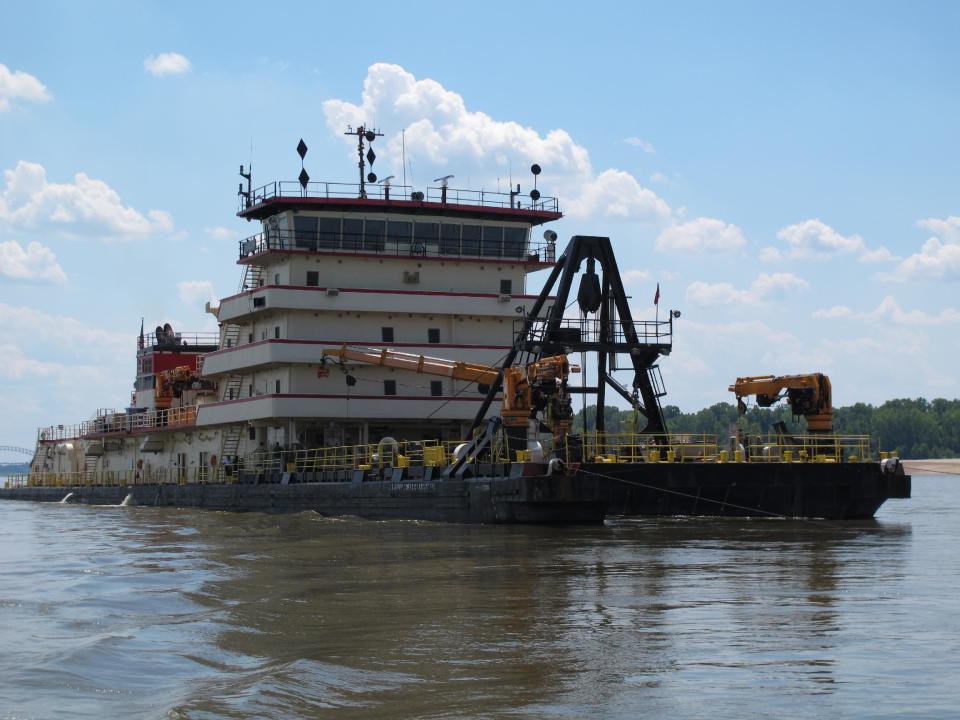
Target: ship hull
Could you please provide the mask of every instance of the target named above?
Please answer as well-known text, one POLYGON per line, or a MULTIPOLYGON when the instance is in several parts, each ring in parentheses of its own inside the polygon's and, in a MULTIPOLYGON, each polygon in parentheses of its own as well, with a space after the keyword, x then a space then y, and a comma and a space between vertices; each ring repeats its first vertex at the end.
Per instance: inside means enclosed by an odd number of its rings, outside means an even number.
POLYGON ((878 463, 854 463, 834 464, 812 463, 661 463, 623 465, 590 463, 581 465, 580 474, 600 480, 608 515, 641 516, 687 516, 788 517, 838 519, 872 518, 886 500, 911 497, 911 479, 899 466, 896 473, 884 472, 878 463))
POLYGON ((184 484, 51 487, 24 487, 0 489, 0 499, 59 502, 69 495, 67 502, 72 504, 192 507, 229 511, 289 512, 312 511, 331 516, 355 516, 373 519, 405 519, 450 522, 501 523, 598 524, 604 521, 605 504, 600 497, 600 483, 594 479, 559 476, 506 474, 457 480, 443 479, 428 472, 395 479, 331 478, 318 482, 315 477, 298 477, 294 474, 268 473, 239 477, 236 482, 224 484, 184 484))
POLYGON ((450 480, 427 468, 304 474, 273 472, 239 475, 234 482, 223 484, 82 485, 71 487, 24 487, 0 489, 0 499, 58 502, 71 492, 68 502, 95 505, 132 505, 190 507, 230 511, 290 512, 313 511, 327 515, 349 515, 375 519, 402 519, 479 523, 601 523, 606 515, 631 516, 710 516, 851 519, 872 518, 887 499, 911 497, 911 478, 901 471, 886 473, 875 463, 851 464, 793 463, 748 464, 744 463, 600 464, 582 464, 573 475, 546 475, 539 466, 491 466, 479 469, 478 477, 450 480))

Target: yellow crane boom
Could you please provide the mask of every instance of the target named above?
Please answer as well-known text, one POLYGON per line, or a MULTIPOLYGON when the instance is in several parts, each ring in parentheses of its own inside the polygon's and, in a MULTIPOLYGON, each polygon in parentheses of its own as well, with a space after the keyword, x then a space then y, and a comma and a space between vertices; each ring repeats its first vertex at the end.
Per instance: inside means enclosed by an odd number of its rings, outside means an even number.
POLYGON ((385 348, 381 349, 365 348, 357 349, 344 346, 337 350, 323 350, 323 357, 335 357, 342 362, 349 361, 360 362, 372 365, 411 370, 419 373, 446 377, 485 384, 491 383, 497 378, 498 368, 489 366, 399 352, 385 348))
MULTIPOLYGON (((547 410, 552 418, 554 434, 567 434, 572 424, 572 410, 566 383, 569 373, 580 373, 580 367, 569 363, 566 355, 562 354, 541 359, 522 367, 506 367, 503 372, 503 397, 501 414, 507 427, 521 427, 526 425, 534 413, 540 410, 547 410)), ((410 370, 419 373, 456 379, 486 385, 494 384, 500 372, 498 367, 406 353, 384 348, 351 348, 345 345, 340 348, 323 350, 322 358, 336 358, 341 364, 347 361, 359 362, 376 366, 410 370)))
POLYGON ((769 407, 785 397, 795 417, 801 415, 806 418, 809 431, 813 433, 832 433, 832 409, 831 386, 829 378, 820 372, 811 374, 779 376, 768 375, 738 378, 734 384, 729 386, 729 391, 734 392, 737 398, 739 411, 742 415, 746 410, 742 397, 756 396, 757 404, 762 407, 769 407))

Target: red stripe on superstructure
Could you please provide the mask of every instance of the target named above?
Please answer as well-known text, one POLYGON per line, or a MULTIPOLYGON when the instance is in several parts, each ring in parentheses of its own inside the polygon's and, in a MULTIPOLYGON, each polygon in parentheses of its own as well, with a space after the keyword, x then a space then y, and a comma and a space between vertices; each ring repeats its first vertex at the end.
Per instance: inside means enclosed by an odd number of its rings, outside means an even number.
MULTIPOLYGON (((286 289, 319 292, 325 292, 329 289, 335 289, 340 293, 403 295, 433 297, 443 297, 496 298, 501 296, 496 293, 474 293, 443 291, 384 290, 380 289, 318 287, 294 285, 264 285, 244 292, 222 298, 221 302, 227 301, 269 289, 286 289)), ((540 295, 510 295, 511 299, 526 300, 536 300, 540 295)), ((549 296, 548 300, 554 300, 556 296, 549 296)))
POLYGON ((271 338, 266 340, 257 341, 215 351, 208 353, 205 357, 236 351, 241 349, 273 343, 280 344, 324 345, 337 347, 345 345, 350 346, 394 347, 411 348, 443 348, 481 350, 508 350, 513 346, 507 345, 448 344, 438 343, 393 343, 355 340, 351 341, 337 340, 304 340, 271 338))
POLYGON ((406 400, 448 402, 456 401, 479 402, 485 400, 484 396, 473 397, 453 396, 445 396, 361 395, 335 394, 278 394, 274 393, 260 395, 253 397, 233 399, 204 404, 198 407, 198 415, 201 409, 208 407, 218 407, 272 398, 321 399, 347 399, 387 401, 406 400))
POLYGON ((552 267, 557 263, 550 261, 532 260, 527 258, 502 259, 493 257, 489 258, 470 258, 450 256, 408 256, 371 253, 352 253, 321 250, 307 250, 295 248, 288 248, 280 249, 272 248, 240 259, 236 264, 249 264, 253 260, 271 254, 295 254, 340 257, 355 257, 380 260, 387 259, 409 261, 413 260, 417 261, 478 263, 504 265, 538 266, 543 268, 552 267))
POLYGON ((479 205, 440 203, 433 201, 384 200, 380 199, 335 197, 331 198, 302 198, 286 196, 276 196, 264 200, 258 204, 237 213, 239 217, 262 218, 270 214, 267 210, 272 205, 284 205, 305 208, 316 206, 320 208, 341 206, 346 207, 396 211, 400 214, 420 214, 420 211, 436 211, 438 215, 459 214, 502 216, 513 216, 517 221, 536 225, 562 218, 562 212, 556 211, 514 208, 479 205))

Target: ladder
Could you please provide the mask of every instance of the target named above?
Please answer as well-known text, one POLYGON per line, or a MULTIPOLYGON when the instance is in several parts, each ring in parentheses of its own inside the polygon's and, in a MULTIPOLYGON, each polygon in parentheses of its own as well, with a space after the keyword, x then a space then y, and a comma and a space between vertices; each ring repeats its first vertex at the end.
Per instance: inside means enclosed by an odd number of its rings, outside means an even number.
MULTIPOLYGON (((239 291, 244 292, 260 286, 262 275, 262 268, 257 265, 246 265, 240 284, 239 291)), ((239 398, 242 378, 238 375, 230 374, 221 386, 219 397, 221 401, 239 398)), ((218 349, 222 350, 236 347, 241 331, 241 325, 234 323, 226 323, 218 349)))
MULTIPOLYGON (((245 424, 232 424, 223 428, 221 438, 216 475, 216 480, 222 483, 227 481, 223 459, 236 457, 245 426, 245 424)), ((240 293, 247 292, 261 286, 263 273, 262 267, 254 264, 246 264, 238 289, 240 293)), ((230 373, 220 385, 219 399, 222 401, 240 398, 242 386, 242 375, 230 373)), ((233 323, 227 323, 224 329, 219 348, 221 350, 236 347, 241 331, 241 325, 233 323)))
POLYGON ((85 455, 85 464, 83 474, 83 480, 84 484, 92 484, 92 480, 99 458, 97 455, 85 455))
POLYGON ((229 457, 232 462, 235 460, 244 428, 244 424, 234 424, 226 427, 222 430, 220 448, 219 461, 217 467, 217 481, 223 483, 227 481, 224 463, 224 460, 229 457))
POLYGON ((244 271, 238 291, 243 292, 251 290, 260 287, 263 273, 262 268, 258 265, 249 265, 245 265, 244 271))

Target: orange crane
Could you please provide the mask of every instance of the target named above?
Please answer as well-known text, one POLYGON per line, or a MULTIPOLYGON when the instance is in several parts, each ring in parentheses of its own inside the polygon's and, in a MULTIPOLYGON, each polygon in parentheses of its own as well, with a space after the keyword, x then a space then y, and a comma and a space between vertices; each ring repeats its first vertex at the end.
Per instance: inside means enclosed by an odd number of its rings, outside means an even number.
MULTIPOLYGON (((501 417, 506 428, 525 428, 538 411, 543 411, 549 416, 548 425, 554 435, 567 435, 572 425, 572 403, 566 386, 569 373, 580 373, 580 367, 569 363, 566 355, 561 354, 540 359, 525 366, 512 366, 504 369, 501 417)), ((496 381, 500 371, 497 367, 400 352, 388 349, 352 348, 345 345, 336 350, 323 350, 323 359, 334 358, 342 365, 347 361, 357 362, 378 366, 410 370, 419 373, 456 379, 489 386, 496 381)))
POLYGON ((169 409, 173 403, 173 399, 181 397, 185 390, 195 390, 202 394, 214 394, 216 390, 216 385, 213 381, 201 377, 190 365, 184 365, 157 373, 156 377, 155 398, 155 408, 160 409, 169 409))
POLYGON ((794 416, 805 416, 810 433, 832 433, 832 411, 831 386, 829 378, 820 372, 802 375, 775 376, 771 375, 739 378, 728 389, 736 394, 738 409, 741 415, 746 412, 746 406, 741 398, 755 395, 757 403, 760 407, 769 407, 778 401, 785 398, 790 406, 794 416))

